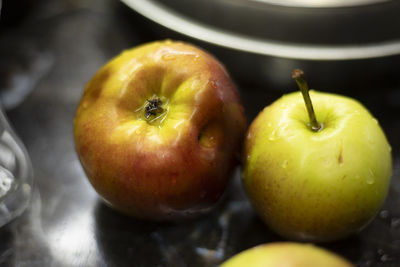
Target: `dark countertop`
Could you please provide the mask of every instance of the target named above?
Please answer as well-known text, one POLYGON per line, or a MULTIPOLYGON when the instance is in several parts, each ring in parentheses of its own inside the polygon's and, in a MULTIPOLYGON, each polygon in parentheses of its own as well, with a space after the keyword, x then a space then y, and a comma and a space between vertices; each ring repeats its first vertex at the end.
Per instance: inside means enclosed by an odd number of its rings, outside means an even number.
MULTIPOLYGON (((138 221, 116 213, 102 203, 88 182, 75 154, 72 134, 74 113, 85 84, 104 63, 123 49, 158 38, 150 24, 117 1, 108 0, 62 1, 34 1, 35 6, 29 1, 14 1, 15 6, 8 6, 4 2, 0 34, 0 85, 7 100, 7 116, 30 153, 35 175, 35 188, 32 202, 27 211, 19 218, 0 230, 0 265, 21 267, 76 266, 214 266, 238 252, 261 243, 281 240, 256 217, 241 188, 238 169, 221 203, 208 215, 195 220, 179 224, 159 224, 138 221), (12 98, 15 90, 18 98, 12 98)), ((400 116, 400 90, 397 83, 385 88, 370 88, 360 80, 360 87, 345 92, 366 105, 380 122, 393 148, 394 169, 390 193, 382 210, 372 223, 360 233, 344 240, 321 245, 340 254, 361 266, 400 266, 400 116)), ((279 97, 283 92, 245 83, 238 80, 249 122, 266 105, 279 97)))

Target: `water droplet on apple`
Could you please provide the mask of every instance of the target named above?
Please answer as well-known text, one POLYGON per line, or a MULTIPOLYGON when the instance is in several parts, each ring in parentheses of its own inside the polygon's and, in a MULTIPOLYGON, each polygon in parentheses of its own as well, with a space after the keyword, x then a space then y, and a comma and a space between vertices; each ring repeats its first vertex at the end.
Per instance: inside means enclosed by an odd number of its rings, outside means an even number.
POLYGON ((86 101, 82 103, 82 107, 86 109, 88 106, 89 105, 87 101, 86 101))
POLYGON ((287 168, 288 162, 289 161, 285 160, 282 162, 282 168, 285 169, 287 168))
POLYGON ((211 86, 215 89, 219 87, 218 86, 216 82, 217 81, 211 80, 210 82, 211 86))
POLYGON ((272 126, 272 123, 270 122, 268 122, 267 126, 270 127, 272 126))
POLYGON ((374 184, 375 180, 373 171, 370 169, 366 179, 367 184, 371 185, 374 184))
POLYGON ((198 61, 200 57, 199 55, 195 55, 194 60, 194 61, 198 61))
POLYGON ((163 54, 162 57, 162 59, 166 61, 173 60, 177 57, 176 56, 172 54, 163 54))
POLYGON ((277 136, 276 135, 276 130, 274 130, 274 132, 273 130, 268 138, 271 142, 272 141, 276 140, 277 136))
POLYGON ((250 132, 248 133, 246 138, 249 139, 253 138, 252 137, 252 133, 250 132))
POLYGON ((376 124, 378 124, 378 123, 377 119, 373 118, 372 117, 372 121, 376 124))

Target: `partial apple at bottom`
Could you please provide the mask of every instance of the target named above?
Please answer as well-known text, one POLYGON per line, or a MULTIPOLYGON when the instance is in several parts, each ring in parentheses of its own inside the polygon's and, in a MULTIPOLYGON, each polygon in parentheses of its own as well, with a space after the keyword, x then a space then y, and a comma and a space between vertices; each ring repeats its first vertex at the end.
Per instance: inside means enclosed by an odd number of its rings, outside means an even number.
POLYGON ((251 267, 356 267, 342 257, 324 249, 311 244, 298 243, 292 242, 275 242, 273 243, 262 244, 241 252, 221 264, 220 267, 242 267, 246 266, 251 267))

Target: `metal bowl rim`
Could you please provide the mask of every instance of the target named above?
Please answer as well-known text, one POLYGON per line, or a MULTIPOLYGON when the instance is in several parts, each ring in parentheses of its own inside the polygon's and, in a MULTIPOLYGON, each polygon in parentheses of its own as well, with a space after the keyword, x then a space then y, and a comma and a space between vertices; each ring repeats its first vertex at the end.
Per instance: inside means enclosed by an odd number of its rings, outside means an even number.
POLYGON ((304 44, 289 43, 266 39, 255 38, 232 32, 228 32, 193 20, 153 0, 120 0, 125 4, 140 14, 154 22, 183 35, 205 42, 215 45, 244 52, 266 56, 291 59, 304 60, 327 61, 354 60, 369 59, 393 56, 400 54, 400 40, 385 41, 360 45, 326 45, 304 44))

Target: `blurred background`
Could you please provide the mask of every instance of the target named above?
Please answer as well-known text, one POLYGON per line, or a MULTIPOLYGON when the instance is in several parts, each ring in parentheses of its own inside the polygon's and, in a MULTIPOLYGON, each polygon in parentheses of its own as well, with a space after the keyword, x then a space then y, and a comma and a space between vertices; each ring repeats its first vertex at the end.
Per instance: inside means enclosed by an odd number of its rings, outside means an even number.
POLYGON ((0 266, 215 266, 238 252, 261 243, 282 240, 264 226, 255 215, 241 189, 239 168, 235 173, 224 198, 212 213, 197 220, 182 224, 153 224, 134 220, 116 213, 105 206, 88 183, 75 154, 72 133, 72 121, 85 84, 100 67, 123 50, 148 41, 169 38, 191 42, 211 52, 224 63, 240 90, 249 123, 260 110, 283 94, 298 89, 289 76, 293 68, 303 68, 311 87, 319 90, 344 94, 360 100, 376 117, 385 131, 393 149, 394 170, 389 197, 377 217, 364 231, 345 240, 322 245, 347 258, 359 266, 400 266, 400 158, 400 67, 400 1, 380 0, 325 1, 221 0, 123 0, 3 0, 0 21, 0 98, 9 120, 26 146, 32 161, 35 177, 34 195, 27 211, 19 218, 0 230, 0 266))

